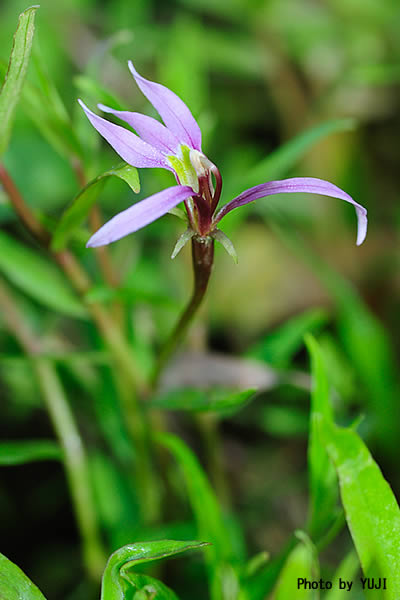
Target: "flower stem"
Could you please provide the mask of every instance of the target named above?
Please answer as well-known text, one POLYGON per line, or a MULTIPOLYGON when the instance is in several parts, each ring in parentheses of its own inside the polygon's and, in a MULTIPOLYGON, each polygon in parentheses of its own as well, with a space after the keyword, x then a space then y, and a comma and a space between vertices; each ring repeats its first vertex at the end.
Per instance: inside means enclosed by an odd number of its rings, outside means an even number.
POLYGON ((157 387, 162 371, 165 366, 185 336, 190 325, 194 317, 204 298, 207 288, 213 265, 214 251, 214 241, 211 237, 204 238, 192 237, 192 259, 194 278, 194 286, 192 295, 188 304, 175 327, 161 349, 154 371, 152 379, 153 387, 157 387))
POLYGON ((85 562, 89 577, 97 583, 100 579, 106 558, 102 544, 98 522, 90 485, 89 471, 86 454, 79 431, 77 427, 55 367, 48 359, 40 357, 41 347, 40 341, 22 314, 18 309, 5 284, 0 281, 0 306, 6 317, 6 324, 24 350, 31 358, 46 407, 64 454, 64 467, 69 485, 78 526, 81 534, 85 562))

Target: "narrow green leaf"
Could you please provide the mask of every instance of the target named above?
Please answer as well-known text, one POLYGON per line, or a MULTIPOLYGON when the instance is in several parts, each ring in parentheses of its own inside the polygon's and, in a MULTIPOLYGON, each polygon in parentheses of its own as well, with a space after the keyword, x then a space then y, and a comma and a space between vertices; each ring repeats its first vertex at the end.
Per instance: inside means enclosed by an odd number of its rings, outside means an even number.
MULTIPOLYGON (((79 156, 82 161, 85 155, 72 123, 58 92, 38 56, 34 54, 33 61, 37 75, 38 83, 35 85, 26 80, 21 93, 21 108, 48 143, 62 156, 70 160, 75 156, 79 156)), ((0 77, 5 76, 7 66, 0 62, 0 77)))
POLYGON ((89 96, 98 103, 101 103, 111 107, 117 110, 127 110, 127 106, 111 92, 100 84, 97 81, 90 77, 85 75, 79 75, 74 78, 73 82, 82 95, 89 96))
POLYGON ((245 565, 244 570, 244 577, 249 578, 253 577, 270 559, 270 555, 267 551, 263 551, 258 553, 248 560, 245 565))
POLYGON ((318 591, 306 589, 305 580, 311 581, 317 578, 318 568, 316 564, 316 557, 312 545, 302 540, 290 553, 283 567, 276 586, 273 596, 274 600, 288 600, 292 598, 296 598, 296 600, 316 600, 319 596, 318 591))
POLYGON ((372 414, 375 419, 375 431, 380 445, 390 455, 397 449, 400 430, 400 404, 398 400, 400 393, 395 354, 389 338, 382 325, 370 311, 351 284, 336 272, 296 234, 284 218, 272 224, 273 228, 295 253, 305 261, 320 279, 335 301, 338 308, 338 326, 343 345, 351 361, 355 366, 365 389, 364 397, 369 404, 372 414))
POLYGON ((151 404, 155 407, 167 410, 182 410, 192 412, 214 412, 224 414, 231 414, 239 410, 245 406, 255 394, 257 390, 253 389, 245 390, 233 393, 223 389, 216 388, 208 390, 202 390, 198 388, 177 388, 169 391, 152 399, 151 404))
POLYGON ((0 600, 45 600, 45 598, 41 592, 23 572, 20 568, 10 561, 4 555, 0 554, 0 600))
POLYGON ((321 438, 319 423, 322 417, 333 423, 333 413, 330 401, 330 389, 320 348, 315 339, 309 333, 305 338, 307 348, 311 357, 312 369, 312 391, 311 398, 310 431, 308 451, 310 498, 308 526, 311 535, 316 538, 324 534, 332 525, 337 515, 337 504, 338 498, 336 474, 325 448, 324 442, 321 438))
POLYGON ((156 435, 156 440, 170 451, 178 462, 182 470, 186 484, 189 498, 198 527, 199 536, 213 544, 208 553, 215 558, 229 555, 226 532, 219 504, 214 492, 197 458, 189 447, 175 435, 164 433, 156 435))
POLYGON ((123 577, 126 581, 125 587, 127 588, 124 597, 123 595, 124 600, 131 598, 130 594, 132 588, 134 592, 133 600, 179 600, 175 593, 163 583, 153 577, 146 575, 126 572, 123 577))
POLYGON ((0 155, 4 153, 8 145, 11 134, 12 125, 16 107, 20 98, 22 88, 26 75, 33 41, 34 31, 34 24, 35 14, 38 6, 32 6, 19 15, 19 19, 18 26, 14 36, 13 46, 9 62, 7 74, 0 93, 0 155))
POLYGON ((189 499, 198 528, 198 535, 212 544, 206 555, 209 576, 210 594, 212 600, 222 600, 226 597, 222 591, 227 589, 234 590, 229 597, 235 598, 239 590, 239 578, 232 564, 232 557, 233 551, 218 501, 210 484, 197 458, 187 445, 175 435, 165 433, 156 435, 156 441, 171 451, 181 467, 188 492, 189 499))
MULTIPOLYGON (((130 573, 129 570, 137 565, 169 557, 189 550, 201 548, 207 546, 207 543, 195 541, 188 541, 160 540, 162 541, 141 542, 125 546, 114 552, 110 557, 107 563, 102 579, 101 600, 126 600, 127 597, 126 592, 127 586, 131 587, 135 587, 140 590, 147 585, 150 585, 156 581, 149 577, 150 581, 142 576, 130 573)), ((176 599, 175 595, 166 588, 171 595, 166 595, 160 595, 160 600, 176 599)), ((165 587, 159 582, 157 582, 161 591, 165 594, 165 587)), ((129 596, 132 597, 132 589, 129 596)))
POLYGON ((271 332, 262 340, 246 352, 246 356, 260 360, 279 368, 288 368, 295 353, 302 347, 305 334, 311 331, 318 331, 328 320, 328 314, 325 310, 317 308, 308 310, 288 320, 281 326, 271 332))
POLYGON ((310 128, 299 134, 294 138, 282 145, 276 150, 256 165, 248 174, 242 182, 243 189, 262 182, 279 178, 286 175, 289 170, 293 168, 303 155, 319 141, 324 138, 336 133, 350 131, 355 128, 355 121, 351 119, 334 119, 319 124, 310 128))
POLYGON ((40 53, 37 47, 33 53, 32 61, 37 83, 37 87, 27 82, 22 93, 22 102, 24 111, 47 140, 59 154, 70 160, 77 157, 84 160, 84 151, 73 126, 70 116, 47 69, 47 64, 40 53))
POLYGON ((21 244, 3 232, 0 232, 0 271, 18 288, 45 306, 68 316, 82 318, 86 317, 86 310, 70 286, 68 282, 57 268, 40 254, 21 244))
POLYGON ((172 252, 171 257, 172 260, 176 258, 176 257, 183 248, 192 238, 195 234, 195 233, 192 229, 188 228, 181 235, 178 239, 172 252))
POLYGON ((57 443, 49 440, 32 440, 30 441, 13 441, 0 443, 0 466, 12 466, 25 464, 31 462, 47 460, 62 460, 62 452, 57 443))
POLYGON ((52 242, 52 249, 56 251, 62 250, 65 246, 74 229, 78 228, 87 216, 92 206, 94 205, 106 182, 108 177, 114 176, 119 178, 126 182, 135 193, 138 193, 140 189, 139 179, 137 169, 124 163, 103 173, 88 183, 77 195, 71 204, 65 211, 55 230, 52 242))
MULTIPOLYGON (((387 577, 387 590, 381 590, 379 597, 385 600, 398 600, 400 593, 399 549, 400 545, 400 510, 392 491, 362 440, 353 430, 340 428, 325 419, 321 419, 321 434, 325 442, 327 450, 335 466, 339 478, 341 497, 347 521, 364 573, 366 577, 387 577)), ((371 595, 371 599, 377 596, 371 595)))
POLYGON ((223 246, 226 251, 233 259, 236 264, 238 263, 238 258, 237 253, 232 242, 222 230, 216 229, 212 232, 211 236, 219 242, 223 246))
POLYGON ((359 559, 353 549, 341 562, 337 570, 332 579, 332 589, 326 593, 323 600, 343 600, 343 591, 339 587, 339 579, 347 581, 355 582, 355 577, 360 567, 359 559))

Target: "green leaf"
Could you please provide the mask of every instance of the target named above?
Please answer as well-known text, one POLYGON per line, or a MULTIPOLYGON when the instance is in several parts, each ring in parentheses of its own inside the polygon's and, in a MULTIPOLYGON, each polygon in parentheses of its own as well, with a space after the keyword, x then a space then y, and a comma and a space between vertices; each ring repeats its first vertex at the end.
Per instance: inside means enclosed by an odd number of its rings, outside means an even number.
MULTIPOLYGON (((224 599, 223 590, 228 587, 236 590, 238 586, 238 577, 231 564, 232 558, 232 548, 217 498, 196 456, 186 444, 175 435, 164 433, 156 435, 156 441, 171 451, 181 467, 186 485, 190 502, 198 528, 198 535, 212 544, 206 554, 210 583, 210 593, 212 600, 220 600, 224 599)), ((231 597, 236 597, 233 593, 231 597)))
POLYGON ((312 545, 307 540, 302 537, 301 541, 290 553, 281 571, 273 596, 274 600, 288 600, 292 598, 296 598, 296 600, 315 600, 318 596, 315 591, 306 589, 304 585, 304 581, 300 582, 301 579, 313 580, 317 578, 318 568, 315 551, 312 545))
POLYGON ((229 255, 230 255, 236 264, 238 263, 238 258, 237 253, 231 240, 225 234, 222 230, 216 229, 210 235, 221 244, 229 255))
POLYGON ((52 242, 52 249, 58 251, 63 249, 74 230, 79 227, 87 216, 92 206, 94 205, 106 182, 108 177, 114 176, 119 178, 126 182, 135 193, 138 193, 140 189, 139 179, 137 169, 124 163, 103 173, 88 183, 77 195, 71 204, 65 211, 55 230, 52 242))
MULTIPOLYGON (((400 596, 399 546, 400 534, 400 510, 392 491, 362 440, 353 430, 340 428, 325 419, 321 419, 321 434, 325 442, 327 450, 335 466, 339 478, 341 497, 349 527, 364 573, 366 577, 387 577, 387 591, 380 591, 382 600, 397 600, 400 596)), ((371 594, 371 598, 377 597, 371 594)))
POLYGON ((257 391, 256 389, 250 389, 233 393, 223 389, 216 388, 208 390, 202 390, 198 388, 176 388, 156 397, 151 400, 152 406, 166 410, 181 410, 193 412, 213 412, 225 414, 231 414, 241 409, 247 404, 257 391))
POLYGON ((127 106, 107 89, 98 83, 97 81, 90 77, 85 75, 78 75, 73 80, 76 87, 83 95, 88 95, 98 103, 101 103, 112 107, 116 110, 127 110, 127 106))
POLYGON ((355 366, 365 389, 363 396, 368 403, 375 421, 375 431, 382 448, 390 455, 397 450, 400 428, 400 404, 398 400, 400 391, 397 373, 397 363, 394 351, 389 338, 382 325, 370 311, 351 284, 335 271, 311 249, 293 230, 284 218, 281 222, 275 222, 272 226, 277 233, 291 248, 294 252, 306 262, 319 278, 337 304, 338 310, 338 326, 343 345, 351 361, 355 366))
POLYGON ((178 462, 182 470, 186 484, 189 498, 198 527, 199 536, 213 544, 208 553, 214 557, 228 556, 229 554, 227 547, 226 531, 222 517, 220 506, 213 490, 197 458, 190 448, 181 440, 176 435, 164 433, 156 435, 156 441, 169 450, 178 462))
MULTIPOLYGON (((112 554, 107 563, 102 579, 101 600, 126 600, 132 597, 132 587, 139 591, 148 586, 155 586, 157 596, 152 596, 158 600, 175 600, 175 594, 160 582, 151 578, 129 572, 129 570, 137 565, 164 558, 190 550, 205 547, 208 543, 193 541, 160 540, 160 541, 142 542, 124 546, 112 554)), ((147 596, 142 594, 143 599, 147 596)))
POLYGON ((0 466, 12 466, 25 464, 31 462, 47 460, 62 460, 62 452, 57 443, 49 440, 34 440, 30 441, 20 441, 0 442, 0 466))
MULTIPOLYGON (((136 592, 134 593, 133 600, 179 600, 175 593, 162 582, 154 578, 147 575, 132 573, 126 573, 125 577, 127 581, 136 592)), ((128 594, 127 599, 131 597, 128 594)))
POLYGON ((192 238, 195 234, 195 233, 192 229, 188 228, 181 235, 178 239, 172 252, 171 257, 172 260, 176 258, 176 257, 183 248, 192 238))
MULTIPOLYGON (((38 54, 34 53, 32 62, 37 76, 37 85, 35 85, 26 80, 21 95, 21 108, 49 144, 62 156, 69 160, 77 156, 84 160, 84 152, 75 131, 70 118, 54 84, 50 78, 44 65, 38 54)), ((0 61, 0 76, 5 75, 6 67, 0 61)))
POLYGON ((356 575, 359 570, 360 566, 359 560, 355 552, 352 550, 341 562, 336 572, 332 578, 332 589, 326 593, 323 600, 343 600, 343 591, 339 587, 339 579, 347 581, 354 581, 356 575))
POLYGON ((251 169, 245 177, 241 173, 240 189, 245 189, 261 182, 280 178, 288 173, 304 155, 309 150, 318 142, 324 138, 336 133, 350 131, 355 128, 355 121, 351 119, 334 119, 319 124, 306 130, 282 145, 251 169))
POLYGON ((325 448, 320 432, 319 426, 321 418, 325 418, 328 422, 333 422, 333 412, 330 401, 330 389, 320 348, 314 337, 308 334, 305 338, 307 348, 311 357, 312 369, 312 382, 310 429, 308 452, 310 499, 308 526, 311 536, 317 538, 324 534, 332 525, 337 515, 337 504, 338 498, 336 474, 325 448))
POLYGON ((37 588, 23 572, 20 568, 6 558, 4 555, 0 554, 0 600, 45 600, 45 598, 38 588, 37 588))
POLYGON ((86 310, 60 271, 51 263, 37 252, 21 244, 3 232, 0 232, 0 271, 18 288, 45 306, 68 316, 82 318, 86 316, 86 310))
POLYGON ((310 309, 288 320, 280 327, 271 332, 262 340, 246 352, 246 356, 260 360, 279 368, 288 368, 295 353, 302 347, 304 336, 307 332, 318 330, 328 321, 328 313, 322 309, 310 309))
POLYGON ((22 88, 27 72, 31 51, 34 33, 34 24, 35 14, 38 6, 32 6, 19 15, 19 19, 18 26, 14 36, 13 46, 9 62, 7 74, 0 93, 0 155, 4 153, 8 145, 11 134, 12 125, 16 107, 20 98, 22 88))
POLYGON ((84 160, 84 152, 74 128, 69 114, 47 69, 47 65, 37 47, 33 54, 32 62, 37 83, 37 87, 27 82, 22 93, 22 102, 24 111, 49 143, 60 155, 70 160, 77 157, 84 160))

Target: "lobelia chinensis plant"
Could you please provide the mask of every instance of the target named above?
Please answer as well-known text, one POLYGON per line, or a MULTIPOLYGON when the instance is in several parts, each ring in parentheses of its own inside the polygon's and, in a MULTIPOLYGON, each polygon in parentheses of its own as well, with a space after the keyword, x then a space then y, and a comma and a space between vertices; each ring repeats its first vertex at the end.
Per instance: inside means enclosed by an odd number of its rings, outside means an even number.
POLYGON ((138 86, 163 119, 164 125, 155 119, 137 112, 121 111, 99 104, 98 108, 124 121, 135 130, 136 134, 95 114, 80 99, 79 102, 93 126, 128 164, 140 168, 156 167, 169 170, 174 174, 177 184, 147 198, 116 215, 96 232, 88 241, 87 247, 104 246, 140 229, 169 212, 182 202, 186 208, 188 227, 179 239, 172 254, 173 259, 187 242, 191 240, 194 272, 194 292, 190 303, 163 349, 155 378, 183 336, 206 291, 213 262, 214 239, 219 241, 232 256, 236 257, 232 243, 218 227, 223 217, 233 210, 261 198, 276 194, 300 192, 329 196, 346 201, 355 207, 358 223, 357 246, 364 241, 367 230, 367 210, 336 185, 320 179, 309 177, 299 177, 262 183, 246 190, 218 210, 222 187, 222 177, 216 165, 202 152, 200 128, 187 106, 173 91, 158 83, 150 81, 140 75, 129 60, 129 68, 138 86))

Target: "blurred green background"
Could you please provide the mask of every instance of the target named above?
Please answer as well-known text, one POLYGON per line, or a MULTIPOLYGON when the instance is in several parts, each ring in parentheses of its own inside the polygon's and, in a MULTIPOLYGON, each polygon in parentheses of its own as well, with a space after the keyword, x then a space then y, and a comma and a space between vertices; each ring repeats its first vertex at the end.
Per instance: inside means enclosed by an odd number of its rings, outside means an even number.
MULTIPOLYGON (((206 307, 190 336, 188 348, 203 348, 206 340, 211 351, 256 358, 266 363, 274 383, 263 382, 256 400, 233 418, 222 421, 222 443, 234 508, 250 551, 280 552, 291 532, 306 519, 307 483, 306 456, 309 407, 309 367, 302 339, 306 331, 317 332, 335 389, 335 407, 339 422, 347 424, 364 413, 361 431, 397 495, 400 491, 398 464, 399 416, 399 257, 400 7, 398 0, 134 0, 43 0, 38 12, 35 45, 73 118, 73 125, 93 152, 85 158, 92 177, 120 162, 115 154, 88 125, 75 100, 80 96, 93 109, 111 95, 124 108, 153 115, 151 106, 137 89, 126 65, 130 58, 142 75, 171 87, 188 104, 203 130, 203 150, 220 169, 224 180, 223 203, 253 184, 291 176, 323 177, 341 187, 369 210, 369 232, 364 246, 356 247, 356 220, 352 207, 333 199, 300 195, 275 196, 230 214, 222 224, 238 251, 238 266, 219 247, 206 307)), ((1 470, 0 484, 0 536, 3 552, 25 570, 50 598, 78 598, 82 565, 77 549, 77 535, 61 466, 48 462, 1 470)), ((174 262, 168 258, 183 225, 170 215, 109 248, 118 266, 118 278, 129 291, 127 301, 132 334, 143 369, 147 370, 151 345, 166 335, 189 294, 191 282, 190 254, 187 248, 174 262)), ((106 457, 110 446, 122 463, 126 448, 118 433, 117 419, 107 404, 107 372, 100 381, 95 363, 79 358, 74 362, 59 360, 60 369, 84 438, 94 458, 93 472, 110 478, 110 492, 106 500, 97 489, 111 550, 127 542, 135 530, 135 517, 127 508, 130 482, 121 475, 117 482, 106 457), (97 385, 96 403, 90 394, 97 385)), ((54 221, 78 191, 71 166, 32 120, 32 114, 22 101, 5 163, 30 205, 54 221)), ((0 365, 0 432, 3 439, 53 437, 29 365, 17 358, 18 348, 0 319, 1 360, 0 365)), ((95 332, 88 323, 61 316, 19 291, 21 304, 56 356, 59 348, 99 348, 95 332)), ((23 1, 3 1, 0 5, 0 58, 7 63, 18 15, 26 6, 23 1)), ((110 181, 99 199, 106 218, 127 207, 136 199, 125 183, 110 181)), ((35 245, 23 231, 0 188, 0 223, 3 230, 35 249, 35 245)), ((142 170, 140 199, 174 182, 168 173, 142 170)), ((326 552, 327 572, 343 557, 349 542, 344 531, 326 552)), ((83 248, 84 231, 74 247, 99 284, 96 294, 104 294, 92 254, 83 248)), ((196 445, 196 427, 176 414, 172 426, 196 445)), ((174 587, 182 576, 178 561, 170 568, 168 579, 174 587)), ((191 531, 186 508, 174 518, 191 531)), ((27 78, 36 83, 32 67, 27 78)))

